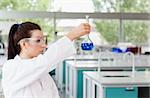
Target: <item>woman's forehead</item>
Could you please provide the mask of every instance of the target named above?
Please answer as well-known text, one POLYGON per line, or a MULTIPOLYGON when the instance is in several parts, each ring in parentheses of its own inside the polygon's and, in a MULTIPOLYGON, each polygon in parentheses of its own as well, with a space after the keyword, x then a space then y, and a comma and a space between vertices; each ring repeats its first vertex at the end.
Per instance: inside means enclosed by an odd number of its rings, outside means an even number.
POLYGON ((32 29, 31 34, 32 32, 31 37, 43 37, 44 36, 42 31, 40 30, 33 30, 32 29))

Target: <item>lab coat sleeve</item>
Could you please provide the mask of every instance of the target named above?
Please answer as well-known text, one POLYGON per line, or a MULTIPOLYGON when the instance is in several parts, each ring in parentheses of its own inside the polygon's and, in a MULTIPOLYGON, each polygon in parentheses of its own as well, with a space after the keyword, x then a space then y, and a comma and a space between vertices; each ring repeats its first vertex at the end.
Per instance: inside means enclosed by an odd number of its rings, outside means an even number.
POLYGON ((12 80, 13 88, 16 88, 14 89, 18 90, 25 87, 25 86, 29 85, 35 81, 41 78, 43 76, 41 75, 47 74, 54 66, 52 65, 54 65, 58 62, 66 57, 70 56, 74 54, 76 52, 74 47, 72 43, 69 38, 65 37, 64 37, 60 39, 56 42, 48 47, 47 51, 42 55, 40 55, 36 58, 30 61, 24 61, 20 62, 20 67, 16 69, 16 74, 13 78, 12 80))
POLYGON ((64 37, 55 43, 49 46, 48 49, 43 56, 39 56, 39 63, 43 64, 41 63, 45 62, 46 65, 49 65, 48 71, 52 71, 57 63, 64 59, 64 58, 72 55, 76 53, 76 51, 71 40, 67 37, 64 37))

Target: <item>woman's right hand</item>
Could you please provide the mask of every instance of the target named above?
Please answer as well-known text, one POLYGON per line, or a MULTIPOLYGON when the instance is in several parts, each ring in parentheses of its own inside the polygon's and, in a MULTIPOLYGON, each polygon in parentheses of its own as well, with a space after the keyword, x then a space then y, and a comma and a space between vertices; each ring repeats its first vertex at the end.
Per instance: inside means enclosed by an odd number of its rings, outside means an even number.
POLYGON ((73 40, 78 38, 84 35, 89 34, 91 30, 91 26, 87 23, 83 23, 78 26, 72 29, 71 32, 70 32, 66 35, 69 39, 73 41, 73 40))

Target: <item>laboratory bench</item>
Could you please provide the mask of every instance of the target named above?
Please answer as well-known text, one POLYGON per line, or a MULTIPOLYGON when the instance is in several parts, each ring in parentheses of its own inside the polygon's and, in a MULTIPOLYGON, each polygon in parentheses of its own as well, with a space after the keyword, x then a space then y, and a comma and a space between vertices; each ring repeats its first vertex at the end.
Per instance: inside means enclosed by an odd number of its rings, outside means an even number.
POLYGON ((57 62, 56 73, 56 81, 57 85, 60 90, 60 92, 63 92, 64 88, 65 90, 66 79, 65 81, 66 77, 66 63, 69 61, 97 61, 97 58, 93 55, 73 55, 75 56, 71 56, 58 63, 57 62))
POLYGON ((65 87, 66 86, 65 88, 67 97, 65 98, 83 98, 83 71, 96 71, 98 67, 97 65, 97 61, 74 61, 76 62, 72 61, 67 61, 66 66, 66 83, 65 87))
MULTIPOLYGON (((130 71, 132 67, 131 62, 130 64, 131 58, 129 57, 128 56, 125 60, 127 61, 122 61, 122 58, 124 54, 120 53, 119 54, 113 53, 110 54, 110 53, 105 52, 101 54, 104 54, 100 56, 103 56, 99 59, 102 59, 100 66, 101 64, 101 70, 105 71, 106 69, 106 71, 110 70, 110 71, 112 70, 117 71, 117 70, 119 71, 128 70, 130 71)), ((66 62, 69 61, 98 61, 98 54, 96 55, 75 55, 67 58, 57 64, 56 71, 56 80, 58 87, 59 88, 61 89, 59 90, 63 90, 64 87, 65 89, 66 80, 65 82, 66 72, 66 62)), ((136 70, 141 71, 145 71, 145 69, 149 68, 149 60, 147 60, 150 56, 144 55, 135 55, 135 60, 136 70)))
MULTIPOLYGON (((98 63, 99 65, 98 61, 66 61, 66 75, 65 73, 66 82, 65 86, 66 94, 68 97, 66 98, 83 98, 83 72, 88 71, 97 71, 99 66, 98 63)), ((124 73, 125 72, 131 72, 132 70, 132 66, 130 65, 127 66, 123 65, 122 66, 116 65, 108 65, 110 66, 106 65, 102 65, 104 66, 100 66, 100 70, 103 72, 108 72, 108 71, 124 73)), ((148 65, 142 66, 139 65, 135 66, 135 71, 140 72, 145 72, 149 71, 150 67, 150 65, 148 65)), ((140 88, 141 90, 144 88, 140 88)))
POLYGON ((132 72, 116 72, 108 71, 106 72, 84 72, 83 74, 84 79, 83 94, 83 98, 150 98, 149 93, 150 80, 149 75, 150 77, 150 72, 138 71, 137 70, 134 74, 134 77, 132 77, 132 72), (142 90, 138 90, 139 87, 141 87, 146 88, 142 90), (143 93, 145 94, 144 97, 140 94, 143 93), (149 91, 145 91, 145 89, 147 90, 149 91))
MULTIPOLYGON (((133 66, 132 65, 132 59, 129 54, 125 60, 122 59, 122 58, 124 54, 115 54, 115 57, 109 54, 105 55, 105 53, 101 56, 100 60, 101 59, 100 63, 97 56, 89 56, 85 55, 84 57, 81 55, 77 56, 73 56, 68 58, 61 62, 62 63, 58 65, 58 68, 56 68, 56 78, 58 86, 59 89, 60 87, 60 91, 62 90, 63 92, 63 88, 65 88, 67 96, 69 96, 66 98, 83 98, 83 72, 86 71, 97 71, 100 64, 100 69, 102 71, 121 71, 119 72, 129 71, 129 72, 131 71, 133 66)), ((135 58, 135 70, 138 71, 149 71, 150 67, 149 60, 149 56, 143 55, 136 55, 135 58)))

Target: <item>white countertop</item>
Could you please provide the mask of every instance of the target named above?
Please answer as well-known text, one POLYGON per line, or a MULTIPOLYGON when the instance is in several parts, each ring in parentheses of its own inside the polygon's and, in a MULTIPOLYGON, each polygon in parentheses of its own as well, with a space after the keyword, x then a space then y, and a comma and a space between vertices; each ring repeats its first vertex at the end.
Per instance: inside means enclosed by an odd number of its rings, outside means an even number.
POLYGON ((131 77, 131 72, 116 72, 112 71, 108 72, 108 71, 106 72, 101 72, 100 74, 97 72, 84 72, 84 75, 88 77, 92 80, 93 80, 104 87, 145 87, 150 86, 150 72, 135 72, 135 76, 133 77, 131 77), (127 77, 104 77, 106 76, 129 76, 127 77))
MULTIPOLYGON (((75 61, 67 61, 65 62, 71 66, 79 68, 88 67, 98 67, 98 61, 92 60, 94 61, 77 61, 73 60, 75 61)), ((99 67, 103 68, 101 69, 106 68, 117 69, 115 68, 119 69, 126 68, 130 68, 133 66, 129 65, 105 65, 107 66, 104 65, 99 67)), ((144 65, 146 66, 140 65, 135 65, 136 68, 150 68, 150 65, 144 65)))
POLYGON ((73 59, 82 60, 98 60, 96 59, 98 58, 93 55, 73 55, 75 56, 71 56, 65 59, 66 60, 75 60, 73 59))
POLYGON ((98 61, 67 61, 66 64, 68 64, 70 66, 78 68, 90 68, 95 67, 93 68, 98 67, 97 62, 98 61))
MULTIPOLYGON (((123 54, 115 54, 116 58, 109 61, 107 61, 111 58, 106 57, 106 59, 104 55, 103 60, 101 63, 101 67, 104 68, 113 68, 111 69, 116 68, 114 69, 118 68, 116 69, 128 68, 132 67, 132 59, 127 57, 124 61, 122 58, 123 58, 123 54)), ((74 62, 75 62, 77 67, 84 67, 87 65, 88 67, 88 65, 89 64, 85 63, 86 65, 84 65, 83 61, 86 62, 91 61, 95 61, 95 64, 97 65, 91 65, 94 66, 98 66, 98 60, 96 56, 92 55, 75 55, 77 56, 72 56, 68 58, 66 58, 66 61, 73 61, 69 63, 69 64, 74 66, 74 62), (78 64, 80 65, 77 65, 78 64)), ((139 55, 141 56, 135 55, 135 66, 139 68, 150 68, 150 62, 149 60, 150 56, 144 55, 139 55)))

